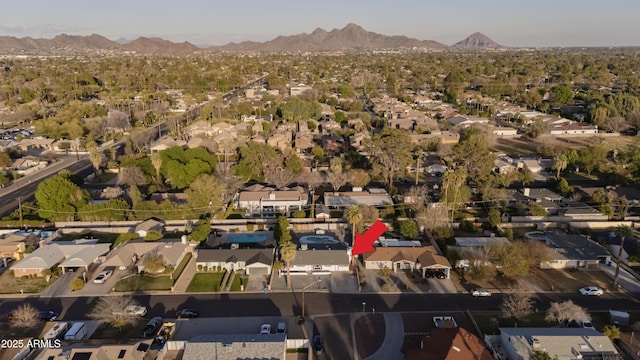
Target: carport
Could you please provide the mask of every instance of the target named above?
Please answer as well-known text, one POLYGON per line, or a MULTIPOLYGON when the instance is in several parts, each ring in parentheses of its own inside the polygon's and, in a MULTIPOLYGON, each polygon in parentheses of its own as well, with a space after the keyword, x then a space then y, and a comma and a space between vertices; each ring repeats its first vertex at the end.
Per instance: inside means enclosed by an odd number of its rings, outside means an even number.
POLYGON ((423 278, 425 278, 426 270, 429 269, 435 271, 443 271, 448 279, 450 278, 450 274, 451 266, 448 260, 443 256, 437 254, 429 253, 424 253, 417 259, 421 266, 422 274, 423 278))
POLYGON ((83 249, 64 260, 59 266, 64 272, 71 270, 75 271, 79 269, 83 269, 88 270, 90 265, 94 263, 99 264, 104 260, 104 256, 109 250, 109 244, 95 244, 91 245, 88 245, 83 249))

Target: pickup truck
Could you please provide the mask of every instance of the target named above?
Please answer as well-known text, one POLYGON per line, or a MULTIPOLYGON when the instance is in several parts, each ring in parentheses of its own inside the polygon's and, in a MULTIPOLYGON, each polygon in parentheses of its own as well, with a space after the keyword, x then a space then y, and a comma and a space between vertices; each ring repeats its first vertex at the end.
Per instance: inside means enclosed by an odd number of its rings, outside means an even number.
POLYGON ((143 306, 130 305, 125 308, 123 312, 117 311, 118 312, 113 312, 114 315, 121 314, 129 316, 145 316, 147 313, 147 308, 143 306))

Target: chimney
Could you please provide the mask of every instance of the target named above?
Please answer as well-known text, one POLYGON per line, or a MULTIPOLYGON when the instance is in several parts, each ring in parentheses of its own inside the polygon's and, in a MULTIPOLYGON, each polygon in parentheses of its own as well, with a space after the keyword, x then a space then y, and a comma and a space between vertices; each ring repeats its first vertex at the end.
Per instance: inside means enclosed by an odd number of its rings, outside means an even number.
POLYGON ((523 191, 524 196, 528 196, 526 197, 530 196, 530 188, 526 187, 523 190, 523 191))
POLYGON ((270 191, 269 194, 269 200, 275 200, 276 196, 274 192, 272 191, 270 191))
POLYGON ((532 337, 531 342, 532 342, 531 347, 532 345, 532 349, 536 350, 541 348, 541 345, 539 339, 535 337, 532 337))

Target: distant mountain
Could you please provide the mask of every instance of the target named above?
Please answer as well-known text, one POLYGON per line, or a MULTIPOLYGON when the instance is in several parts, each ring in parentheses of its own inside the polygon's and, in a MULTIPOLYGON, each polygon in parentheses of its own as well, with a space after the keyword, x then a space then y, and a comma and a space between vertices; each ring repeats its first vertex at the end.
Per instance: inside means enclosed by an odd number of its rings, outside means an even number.
POLYGON ((157 38, 140 37, 121 46, 123 50, 134 51, 141 53, 166 54, 174 55, 187 54, 203 50, 188 42, 176 43, 163 39, 157 38))
POLYGON ((487 36, 481 33, 477 32, 471 35, 465 39, 458 42, 452 46, 458 48, 475 49, 491 49, 504 48, 504 46, 498 44, 491 39, 487 36))
POLYGON ((35 39, 30 37, 20 38, 9 36, 0 36, 0 50, 4 51, 11 50, 15 51, 34 50, 43 50, 67 48, 70 49, 118 49, 120 45, 100 35, 94 34, 87 36, 80 36, 61 34, 51 39, 35 39))
POLYGON ((410 49, 414 48, 427 49, 446 49, 447 46, 438 42, 429 40, 420 40, 403 36, 387 36, 368 31, 353 23, 349 23, 344 28, 328 31, 318 28, 310 34, 306 33, 288 36, 279 36, 272 40, 263 43, 248 41, 237 43, 231 43, 226 45, 210 47, 209 50, 234 51, 279 52, 309 52, 366 50, 383 49, 410 49))

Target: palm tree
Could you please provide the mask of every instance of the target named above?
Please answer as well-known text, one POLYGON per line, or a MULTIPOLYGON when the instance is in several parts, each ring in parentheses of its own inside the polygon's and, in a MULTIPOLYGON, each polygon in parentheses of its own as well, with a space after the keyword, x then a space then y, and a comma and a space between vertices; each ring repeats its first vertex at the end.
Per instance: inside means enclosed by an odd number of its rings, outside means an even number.
POLYGON ((95 141, 90 141, 85 145, 86 149, 89 154, 89 158, 91 163, 94 168, 94 172, 96 176, 98 175, 98 171, 100 167, 102 160, 102 154, 98 146, 95 141))
POLYGON ((633 235, 633 231, 631 227, 627 225, 619 225, 616 230, 616 234, 620 236, 620 242, 618 254, 617 256, 616 267, 614 278, 614 287, 618 286, 619 271, 621 259, 623 251, 624 242, 626 238, 633 235))
POLYGON ((297 251, 297 246, 290 241, 288 241, 281 246, 280 247, 280 253, 281 259, 285 262, 287 270, 287 284, 288 288, 291 288, 290 264, 290 262, 295 258, 297 251))
POLYGON ((156 152, 156 153, 151 154, 151 162, 156 172, 156 180, 159 184, 161 182, 160 171, 163 161, 161 156, 160 153, 156 152))
POLYGON ((359 206, 355 205, 351 205, 344 211, 344 217, 352 226, 352 247, 355 241, 356 231, 356 226, 363 218, 361 210, 359 206))

